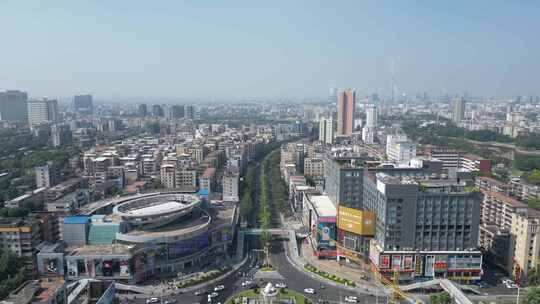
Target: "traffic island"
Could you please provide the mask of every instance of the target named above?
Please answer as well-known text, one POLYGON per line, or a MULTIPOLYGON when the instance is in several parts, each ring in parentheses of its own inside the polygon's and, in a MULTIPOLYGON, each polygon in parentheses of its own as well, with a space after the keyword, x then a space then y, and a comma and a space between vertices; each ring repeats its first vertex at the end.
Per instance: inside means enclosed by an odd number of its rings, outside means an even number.
POLYGON ((356 287, 356 283, 352 281, 347 279, 341 278, 318 269, 312 265, 308 263, 304 265, 304 269, 317 275, 321 277, 335 282, 338 283, 352 287, 356 287))
POLYGON ((314 304, 312 301, 300 293, 286 288, 278 288, 274 287, 271 283, 268 283, 265 288, 260 289, 256 288, 244 291, 234 295, 230 299, 226 301, 226 304, 231 304, 254 303, 260 304, 267 303, 274 303, 309 304, 314 304))
POLYGON ((226 273, 231 270, 231 268, 227 266, 226 266, 219 269, 212 270, 205 273, 201 273, 194 277, 181 282, 177 285, 177 288, 180 289, 196 285, 207 282, 216 278, 226 273))

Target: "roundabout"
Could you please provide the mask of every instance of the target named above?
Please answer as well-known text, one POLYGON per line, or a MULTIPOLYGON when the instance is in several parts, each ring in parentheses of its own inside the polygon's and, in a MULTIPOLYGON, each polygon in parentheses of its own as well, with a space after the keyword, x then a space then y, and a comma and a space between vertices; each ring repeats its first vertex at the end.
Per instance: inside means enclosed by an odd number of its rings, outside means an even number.
POLYGON ((254 288, 240 292, 234 295, 225 302, 227 304, 239 304, 249 302, 249 303, 266 304, 294 303, 297 304, 312 304, 313 302, 299 292, 285 288, 278 288, 271 283, 269 283, 262 288, 254 288))

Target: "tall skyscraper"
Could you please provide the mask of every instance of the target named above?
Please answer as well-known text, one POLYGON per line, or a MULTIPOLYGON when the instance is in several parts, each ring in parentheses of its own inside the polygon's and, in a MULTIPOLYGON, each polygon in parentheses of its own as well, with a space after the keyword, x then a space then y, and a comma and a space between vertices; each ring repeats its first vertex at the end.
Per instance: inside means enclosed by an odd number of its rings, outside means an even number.
POLYGON ((366 105, 366 127, 371 128, 376 128, 378 123, 378 109, 375 105, 371 104, 368 104, 370 105, 366 105))
POLYGON ((353 131, 353 125, 355 106, 355 91, 351 89, 347 89, 338 92, 338 102, 337 135, 351 135, 353 131))
POLYGON ((146 116, 148 114, 147 105, 145 104, 140 104, 138 107, 138 115, 142 117, 146 116))
POLYGON ((30 126, 34 127, 41 124, 46 122, 50 122, 54 123, 59 120, 58 113, 58 105, 57 100, 52 100, 44 99, 42 100, 34 100, 28 101, 28 121, 30 126))
POLYGON ((164 112, 162 107, 160 105, 156 104, 152 106, 152 116, 157 116, 155 117, 164 116, 164 112))
POLYGON ((27 104, 28 96, 26 92, 17 91, 13 90, 9 90, 4 92, 0 92, 0 120, 11 121, 16 121, 27 122, 27 104))
POLYGON ((333 137, 334 133, 333 128, 333 122, 332 118, 321 118, 319 122, 319 141, 320 141, 326 144, 332 144, 333 142, 333 137))
POLYGON ((193 105, 185 105, 184 108, 184 117, 187 119, 194 119, 194 109, 193 105))
POLYGON ((169 120, 177 119, 185 117, 184 116, 184 107, 183 107, 179 105, 168 105, 165 109, 165 118, 169 120))
POLYGON ((73 99, 73 103, 72 105, 73 111, 83 114, 92 114, 94 109, 93 108, 93 96, 91 95, 75 95, 73 99))
POLYGON ((466 102, 464 98, 462 97, 458 97, 454 99, 453 108, 452 120, 457 124, 458 124, 464 119, 465 115, 465 110, 466 102))

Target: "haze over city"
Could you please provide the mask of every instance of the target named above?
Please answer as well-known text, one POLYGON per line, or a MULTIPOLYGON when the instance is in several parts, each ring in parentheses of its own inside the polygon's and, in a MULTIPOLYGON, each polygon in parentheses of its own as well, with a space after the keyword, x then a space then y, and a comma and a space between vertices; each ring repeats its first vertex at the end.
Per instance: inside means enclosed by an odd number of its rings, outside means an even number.
POLYGON ((466 91, 473 96, 513 97, 517 95, 539 95, 538 80, 540 43, 538 39, 540 2, 534 1, 431 1, 426 2, 362 1, 207 1, 87 1, 7 1, 0 3, 0 31, 3 41, 0 51, 0 89, 25 89, 34 97, 68 97, 77 93, 91 93, 103 99, 154 97, 175 98, 318 97, 327 96, 329 87, 353 87, 360 94, 390 95, 393 69, 396 93, 412 95, 423 91, 431 95, 462 94, 466 91))

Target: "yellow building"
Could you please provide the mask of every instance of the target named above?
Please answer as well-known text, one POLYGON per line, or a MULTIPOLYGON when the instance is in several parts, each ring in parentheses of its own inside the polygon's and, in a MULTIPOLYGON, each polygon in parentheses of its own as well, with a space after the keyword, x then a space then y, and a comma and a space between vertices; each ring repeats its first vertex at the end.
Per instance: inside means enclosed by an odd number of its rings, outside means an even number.
POLYGON ((514 213, 512 216, 512 222, 511 231, 512 239, 510 251, 514 253, 514 257, 512 274, 516 280, 523 283, 526 282, 529 271, 539 266, 540 260, 540 235, 537 234, 540 223, 540 213, 530 208, 528 214, 520 214, 514 213))

